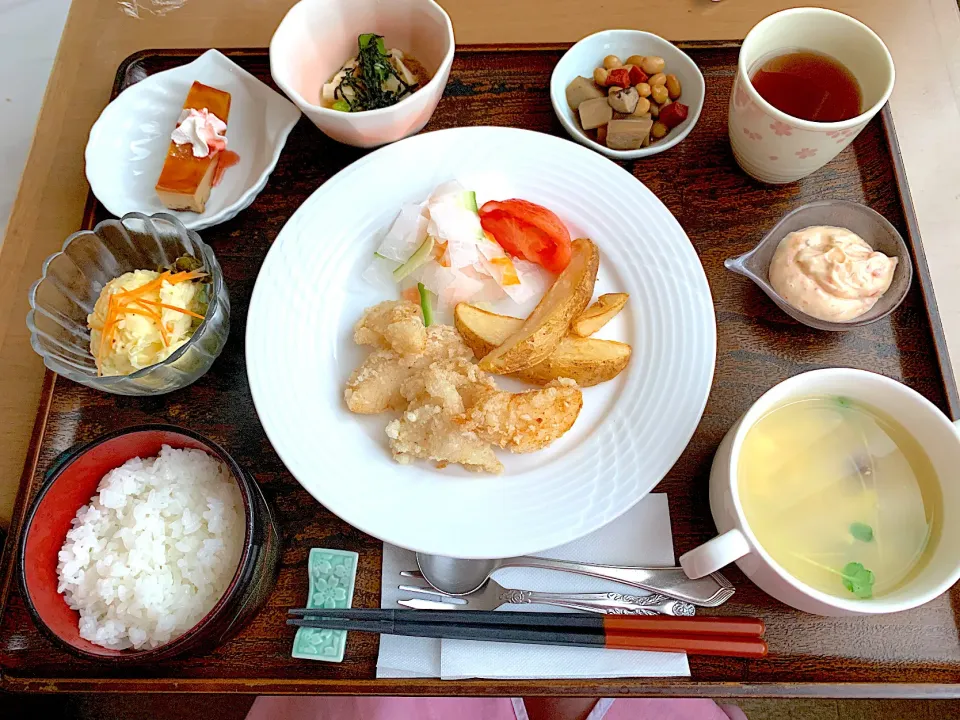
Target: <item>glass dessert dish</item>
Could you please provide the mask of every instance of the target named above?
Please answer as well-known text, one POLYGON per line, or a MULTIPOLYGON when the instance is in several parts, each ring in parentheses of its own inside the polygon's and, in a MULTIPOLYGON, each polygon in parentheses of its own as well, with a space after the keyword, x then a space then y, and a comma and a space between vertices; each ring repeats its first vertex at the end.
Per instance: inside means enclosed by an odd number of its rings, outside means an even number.
POLYGON ((31 288, 29 298, 31 308, 27 316, 32 348, 42 357, 47 368, 78 383, 113 394, 139 396, 164 394, 189 385, 205 374, 224 347, 230 327, 230 301, 220 266, 213 252, 195 232, 188 230, 172 215, 161 213, 150 216, 139 213, 129 213, 121 218, 103 221, 92 230, 79 231, 67 238, 61 251, 44 261, 42 276, 31 288), (105 285, 122 274, 139 269, 155 270, 171 265, 184 254, 196 258, 211 281, 208 302, 204 318, 189 339, 166 359, 127 375, 98 376, 97 364, 90 350, 90 332, 87 319, 105 285))

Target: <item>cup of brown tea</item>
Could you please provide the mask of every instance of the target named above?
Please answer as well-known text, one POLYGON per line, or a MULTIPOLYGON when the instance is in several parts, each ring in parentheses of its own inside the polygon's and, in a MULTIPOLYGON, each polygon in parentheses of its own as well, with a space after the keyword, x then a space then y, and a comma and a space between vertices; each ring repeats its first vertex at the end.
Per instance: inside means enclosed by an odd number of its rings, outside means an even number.
POLYGON ((881 39, 862 22, 838 12, 817 8, 793 8, 770 15, 754 27, 743 41, 729 106, 729 135, 735 159, 744 171, 760 181, 779 184, 799 180, 825 165, 847 146, 886 103, 894 86, 895 72, 892 57, 881 39))

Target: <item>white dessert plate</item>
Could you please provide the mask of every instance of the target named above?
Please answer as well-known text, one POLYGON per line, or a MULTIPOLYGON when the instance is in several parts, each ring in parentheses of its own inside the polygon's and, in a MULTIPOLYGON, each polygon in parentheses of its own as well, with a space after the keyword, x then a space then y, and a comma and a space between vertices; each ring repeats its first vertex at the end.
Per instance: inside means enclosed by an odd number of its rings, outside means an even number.
POLYGON ((703 268, 686 234, 667 208, 641 183, 619 166, 573 142, 520 129, 477 127, 424 133, 375 151, 328 180, 291 217, 272 246, 259 274, 249 309, 246 342, 247 371, 255 405, 266 434, 291 473, 321 504, 363 531, 403 548, 464 558, 496 558, 542 551, 581 537, 615 519, 642 498, 666 475, 688 443, 705 409, 715 364, 716 332, 712 299, 703 268), (572 430, 544 451, 523 455, 498 452, 506 470, 499 476, 470 473, 454 465, 441 470, 426 460, 403 466, 392 460, 384 429, 391 415, 360 416, 349 413, 343 400, 345 381, 370 350, 354 345, 351 330, 365 308, 389 297, 360 277, 403 203, 423 201, 438 184, 453 179, 476 191, 478 202, 517 197, 545 205, 559 215, 575 237, 590 237, 598 244, 602 258, 595 293, 629 291, 628 306, 598 335, 632 344, 632 361, 616 380, 583 390, 583 409, 572 430))
POLYGON ((161 202, 154 189, 169 146, 170 135, 175 127, 191 84, 197 81, 231 93, 231 106, 226 135, 229 149, 239 153, 239 163, 226 171, 221 181, 212 191, 204 213, 172 212, 188 229, 200 230, 231 219, 251 204, 266 184, 289 134, 301 115, 297 107, 216 50, 210 50, 188 64, 149 76, 124 90, 103 111, 91 130, 85 153, 86 175, 95 196, 113 214, 120 217, 129 212, 151 214, 170 211, 161 202))

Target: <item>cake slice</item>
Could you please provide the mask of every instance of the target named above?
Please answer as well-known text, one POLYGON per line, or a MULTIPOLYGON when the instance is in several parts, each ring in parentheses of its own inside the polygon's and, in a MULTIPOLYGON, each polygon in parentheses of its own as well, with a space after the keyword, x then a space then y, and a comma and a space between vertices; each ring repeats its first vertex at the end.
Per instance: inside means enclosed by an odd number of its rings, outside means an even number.
MULTIPOLYGON (((155 189, 164 205, 172 210, 188 210, 199 213, 203 212, 216 176, 218 166, 224 154, 221 150, 225 144, 221 141, 221 147, 209 147, 206 155, 198 157, 195 150, 199 145, 189 141, 181 142, 171 139, 167 155, 155 189)), ((229 93, 194 81, 183 105, 183 112, 178 128, 185 127, 184 119, 191 111, 206 112, 223 123, 224 129, 228 120, 231 98, 229 93)), ((195 118, 194 123, 200 118, 195 118)))

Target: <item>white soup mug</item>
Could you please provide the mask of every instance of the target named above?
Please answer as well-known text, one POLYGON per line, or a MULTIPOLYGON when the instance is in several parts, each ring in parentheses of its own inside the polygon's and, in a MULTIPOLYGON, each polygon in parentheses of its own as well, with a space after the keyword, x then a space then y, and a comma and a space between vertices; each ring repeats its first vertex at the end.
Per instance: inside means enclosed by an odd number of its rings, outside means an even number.
POLYGON ((861 615, 897 612, 921 605, 944 593, 960 578, 960 482, 957 475, 960 464, 960 435, 952 422, 934 405, 920 394, 902 384, 884 376, 856 369, 830 368, 800 374, 780 383, 759 398, 728 432, 721 443, 713 461, 709 484, 710 508, 720 535, 682 556, 679 562, 690 578, 703 577, 734 561, 747 577, 769 595, 800 610, 821 615, 861 615), (937 474, 943 506, 940 515, 940 531, 930 556, 913 578, 892 592, 869 599, 845 599, 816 590, 788 574, 761 546, 746 521, 738 491, 738 461, 745 436, 758 420, 774 409, 799 399, 831 395, 843 396, 873 408, 893 418, 922 445, 937 474))
POLYGON ((821 8, 796 8, 782 11, 769 16, 752 28, 742 45, 729 106, 728 123, 729 136, 735 158, 743 170, 758 180, 769 183, 787 183, 803 178, 825 165, 849 144, 886 103, 894 86, 895 71, 890 53, 880 38, 866 25, 844 14, 821 8), (750 76, 758 69, 760 62, 778 54, 798 50, 810 50, 829 55, 844 65, 858 81, 862 94, 862 113, 851 119, 839 122, 815 122, 799 119, 778 110, 760 96, 751 83, 750 76))

